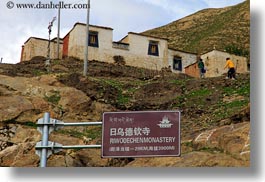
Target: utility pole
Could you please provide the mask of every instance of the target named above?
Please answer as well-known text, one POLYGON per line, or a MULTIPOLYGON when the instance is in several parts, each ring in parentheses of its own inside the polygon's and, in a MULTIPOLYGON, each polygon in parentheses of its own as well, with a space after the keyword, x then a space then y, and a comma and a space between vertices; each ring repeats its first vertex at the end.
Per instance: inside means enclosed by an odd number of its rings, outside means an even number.
POLYGON ((90 6, 90 0, 88 0, 87 16, 86 32, 85 44, 84 49, 84 71, 83 75, 86 76, 87 76, 88 68, 88 51, 89 35, 89 22, 90 6))
POLYGON ((59 5, 58 12, 58 26, 57 41, 57 57, 59 61, 60 58, 60 11, 61 7, 59 5))
POLYGON ((48 47, 47 56, 47 60, 46 60, 45 65, 47 68, 48 73, 50 71, 49 66, 50 68, 50 36, 52 31, 52 27, 54 22, 56 19, 56 17, 54 17, 51 22, 49 22, 48 30, 49 36, 48 47))

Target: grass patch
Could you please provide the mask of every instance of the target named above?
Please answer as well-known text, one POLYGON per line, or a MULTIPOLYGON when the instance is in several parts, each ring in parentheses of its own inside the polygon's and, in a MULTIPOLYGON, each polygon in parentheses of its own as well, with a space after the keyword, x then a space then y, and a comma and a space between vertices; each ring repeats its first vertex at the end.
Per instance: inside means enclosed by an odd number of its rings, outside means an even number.
POLYGON ((238 100, 228 103, 219 103, 217 107, 219 108, 213 113, 214 119, 215 121, 219 121, 220 120, 225 119, 232 116, 234 114, 238 112, 246 106, 249 102, 248 100, 238 100))
POLYGON ((250 93, 250 84, 248 81, 246 84, 242 84, 241 86, 236 88, 226 87, 223 88, 223 93, 226 95, 232 95, 236 94, 238 95, 245 96, 249 97, 250 93))
POLYGON ((37 128, 38 126, 38 124, 36 123, 31 122, 27 122, 22 124, 25 126, 32 127, 33 128, 37 128))
POLYGON ((102 127, 100 126, 96 127, 95 127, 91 129, 86 130, 85 133, 86 136, 93 139, 101 138, 102 131, 102 127))
POLYGON ((40 76, 44 74, 44 73, 39 70, 32 70, 33 75, 36 76, 40 76))
POLYGON ((171 80, 170 83, 178 85, 181 85, 185 84, 185 80, 179 79, 174 79, 176 80, 171 80))
POLYGON ((120 93, 118 96, 118 100, 117 101, 119 105, 124 105, 130 102, 130 97, 128 96, 126 96, 120 93))
POLYGON ((250 94, 250 84, 249 81, 247 85, 242 85, 242 87, 241 87, 237 90, 237 94, 244 96, 248 96, 249 98, 250 94))
POLYGON ((101 80, 102 83, 103 81, 103 85, 107 85, 112 87, 116 89, 118 91, 117 102, 118 105, 125 105, 130 102, 131 96, 130 98, 131 93, 133 93, 138 89, 134 87, 125 88, 124 84, 121 83, 121 82, 114 80, 101 80))
POLYGON ((211 91, 207 89, 202 89, 200 90, 196 90, 188 94, 187 97, 200 97, 208 95, 212 94, 211 93, 211 91))
POLYGON ((238 108, 239 109, 240 109, 248 104, 248 101, 244 100, 236 100, 238 101, 234 101, 227 104, 225 106, 226 109, 230 109, 233 110, 238 108))
POLYGON ((183 96, 182 94, 180 97, 179 95, 176 99, 176 103, 172 106, 175 108, 176 107, 180 107, 180 108, 184 106, 185 98, 184 94, 183 96))
POLYGON ((59 65, 60 64, 60 60, 56 59, 54 60, 52 60, 52 64, 55 65, 59 65))
POLYGON ((44 99, 48 102, 56 105, 58 104, 61 98, 60 93, 59 91, 53 91, 53 94, 49 96, 45 95, 44 99))
POLYGON ((193 142, 191 141, 187 141, 189 142, 185 142, 181 144, 187 147, 191 147, 192 149, 193 145, 193 142))
POLYGON ((74 130, 60 130, 56 132, 66 135, 68 135, 78 138, 82 138, 84 135, 85 137, 84 133, 74 130))
POLYGON ((119 81, 113 80, 100 80, 102 81, 106 84, 118 89, 122 89, 122 85, 123 86, 119 81))
POLYGON ((223 90, 224 94, 231 95, 236 93, 235 89, 234 89, 230 87, 224 87, 223 90))
POLYGON ((219 148, 213 147, 215 148, 206 147, 204 147, 198 150, 200 151, 212 153, 224 153, 224 150, 219 148))
POLYGON ((97 126, 99 127, 95 127, 88 129, 87 129, 82 132, 78 131, 71 129, 73 130, 60 130, 56 132, 66 135, 69 135, 74 137, 82 139, 83 137, 87 137, 92 139, 93 140, 99 138, 101 138, 102 128, 101 126, 97 126))

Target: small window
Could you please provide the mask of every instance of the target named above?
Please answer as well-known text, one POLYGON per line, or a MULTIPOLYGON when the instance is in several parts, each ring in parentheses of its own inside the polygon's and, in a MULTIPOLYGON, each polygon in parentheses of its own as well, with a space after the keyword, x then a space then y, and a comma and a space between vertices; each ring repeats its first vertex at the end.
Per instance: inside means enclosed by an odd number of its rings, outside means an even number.
POLYGON ((150 41, 149 44, 148 55, 159 56, 158 42, 152 41, 150 41))
POLYGON ((99 47, 98 40, 98 32, 89 32, 89 44, 88 45, 92 47, 99 47))
POLYGON ((178 71, 182 71, 182 58, 180 57, 174 57, 173 64, 173 69, 178 71))

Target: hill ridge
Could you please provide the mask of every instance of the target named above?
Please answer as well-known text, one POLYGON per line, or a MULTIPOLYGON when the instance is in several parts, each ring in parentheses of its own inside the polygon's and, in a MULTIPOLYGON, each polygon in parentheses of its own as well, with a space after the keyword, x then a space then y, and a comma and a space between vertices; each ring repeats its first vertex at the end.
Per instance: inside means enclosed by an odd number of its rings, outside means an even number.
POLYGON ((141 34, 146 35, 153 35, 158 37, 165 38, 169 40, 169 48, 192 52, 200 54, 204 52, 210 51, 214 49, 225 51, 237 55, 249 57, 250 41, 250 0, 245 1, 234 6, 230 6, 222 8, 210 8, 204 9, 180 19, 167 24, 160 27, 142 32, 141 34))

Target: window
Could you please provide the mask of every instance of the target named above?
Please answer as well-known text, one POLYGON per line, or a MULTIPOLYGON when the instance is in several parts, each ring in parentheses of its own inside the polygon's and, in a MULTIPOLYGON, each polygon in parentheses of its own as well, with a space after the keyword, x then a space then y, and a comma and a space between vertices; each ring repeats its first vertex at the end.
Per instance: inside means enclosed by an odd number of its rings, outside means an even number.
POLYGON ((88 45, 92 47, 99 47, 98 38, 98 32, 89 32, 89 44, 88 45))
POLYGON ((159 56, 158 42, 152 41, 150 41, 149 44, 148 55, 159 56))
POLYGON ((182 58, 180 57, 174 57, 173 64, 173 69, 178 71, 182 71, 182 58))

